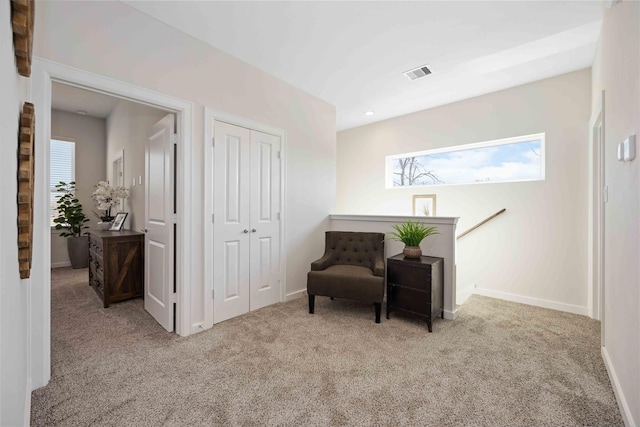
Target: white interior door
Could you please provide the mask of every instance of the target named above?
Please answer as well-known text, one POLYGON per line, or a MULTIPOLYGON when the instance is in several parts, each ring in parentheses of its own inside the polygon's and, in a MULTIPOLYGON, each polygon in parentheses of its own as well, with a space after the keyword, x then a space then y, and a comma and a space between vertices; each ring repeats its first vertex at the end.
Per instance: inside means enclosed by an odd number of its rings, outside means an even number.
POLYGON ((174 331, 174 305, 175 301, 173 261, 174 245, 174 156, 175 120, 174 115, 169 114, 151 127, 148 138, 145 156, 146 161, 145 212, 145 229, 147 234, 145 241, 145 297, 144 301, 145 309, 168 331, 174 331))
POLYGON ((250 133, 248 129, 217 121, 215 125, 214 170, 214 231, 213 254, 214 306, 214 324, 223 321, 249 311, 250 298, 249 289, 250 273, 249 269, 250 245, 250 178, 249 174, 250 160, 250 133))
POLYGON ((280 286, 280 211, 280 138, 275 136, 251 130, 251 184, 250 215, 251 237, 250 252, 250 271, 251 277, 250 310, 257 309, 279 302, 280 286))
POLYGON ((214 324, 279 301, 281 281, 280 264, 281 245, 280 240, 280 158, 281 142, 279 137, 233 125, 215 121, 214 172, 214 233, 213 250, 214 324))

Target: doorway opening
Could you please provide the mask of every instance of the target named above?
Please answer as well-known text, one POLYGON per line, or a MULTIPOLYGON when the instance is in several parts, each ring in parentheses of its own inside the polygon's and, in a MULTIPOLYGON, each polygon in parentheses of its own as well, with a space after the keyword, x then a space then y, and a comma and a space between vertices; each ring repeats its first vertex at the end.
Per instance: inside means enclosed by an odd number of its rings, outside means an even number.
MULTIPOLYGON (((185 166, 190 164, 192 148, 191 139, 192 115, 190 103, 152 91, 59 64, 35 58, 33 65, 31 90, 39 125, 36 129, 36 194, 41 195, 34 200, 34 240, 38 241, 39 250, 34 251, 34 266, 32 276, 30 326, 32 330, 32 381, 34 389, 46 385, 51 375, 51 333, 50 329, 51 315, 51 243, 49 197, 49 150, 51 131, 52 86, 58 83, 77 88, 109 95, 120 99, 169 112, 175 116, 174 123, 177 135, 171 138, 171 152, 176 153, 172 179, 174 183, 170 194, 173 213, 166 221, 171 221, 171 229, 175 230, 175 238, 170 244, 173 249, 171 278, 175 277, 175 293, 173 279, 167 282, 172 291, 170 296, 171 310, 175 315, 175 330, 179 335, 186 336, 191 334, 190 315, 190 280, 191 272, 188 261, 191 257, 192 247, 189 224, 191 197, 189 189, 191 185, 190 170, 185 166)), ((130 158, 126 152, 122 158, 123 183, 133 186, 133 176, 126 176, 130 158)), ((119 164, 115 155, 110 163, 103 161, 108 176, 113 173, 113 159, 119 164)), ((138 174, 136 187, 146 181, 138 174)), ((136 226, 131 217, 128 227, 136 226)), ((174 325, 172 317, 171 330, 174 325)))
POLYGON ((601 340, 604 345, 605 320, 604 305, 604 290, 605 286, 604 275, 604 247, 605 223, 604 219, 605 211, 604 205, 607 201, 607 194, 608 190, 605 182, 604 119, 604 101, 605 93, 602 91, 589 123, 590 142, 589 187, 589 232, 588 236, 589 248, 589 270, 588 309, 591 318, 601 321, 601 340))

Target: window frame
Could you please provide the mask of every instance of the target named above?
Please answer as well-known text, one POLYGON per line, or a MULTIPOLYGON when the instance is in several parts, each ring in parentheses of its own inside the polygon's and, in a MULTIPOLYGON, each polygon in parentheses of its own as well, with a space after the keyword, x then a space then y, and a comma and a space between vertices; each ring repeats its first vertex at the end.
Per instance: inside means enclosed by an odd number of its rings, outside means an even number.
POLYGON ((539 133, 474 143, 458 145, 426 150, 391 155, 385 156, 385 189, 402 189, 413 188, 436 187, 458 185, 468 185, 540 181, 546 180, 546 160, 545 156, 546 148, 546 132, 539 133), (414 185, 394 186, 393 162, 398 159, 404 158, 455 152, 481 148, 485 148, 519 143, 540 140, 540 178, 510 180, 478 181, 459 183, 438 183, 414 185))

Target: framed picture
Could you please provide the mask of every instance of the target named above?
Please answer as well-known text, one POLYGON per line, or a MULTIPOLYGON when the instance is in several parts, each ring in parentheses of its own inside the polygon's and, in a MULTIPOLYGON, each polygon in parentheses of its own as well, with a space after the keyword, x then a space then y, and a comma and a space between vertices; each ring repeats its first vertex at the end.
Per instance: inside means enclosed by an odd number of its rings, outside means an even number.
POLYGON ((117 213, 110 228, 108 229, 111 231, 120 231, 122 228, 124 222, 128 214, 127 212, 119 212, 121 213, 117 213))
POLYGON ((413 195, 413 216, 436 216, 436 195, 413 195))

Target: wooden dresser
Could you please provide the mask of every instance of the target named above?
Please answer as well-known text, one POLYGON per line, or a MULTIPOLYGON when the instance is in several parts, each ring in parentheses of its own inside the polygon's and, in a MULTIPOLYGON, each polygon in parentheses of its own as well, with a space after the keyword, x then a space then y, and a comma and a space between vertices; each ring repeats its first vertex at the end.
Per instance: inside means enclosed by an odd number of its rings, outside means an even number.
POLYGON ((387 320, 392 310, 399 310, 422 318, 427 321, 429 333, 432 331, 432 320, 443 315, 443 287, 444 259, 435 257, 422 256, 418 259, 409 259, 400 254, 387 259, 387 320))
POLYGON ((144 282, 144 242, 145 234, 131 231, 104 231, 90 230, 89 235, 89 283, 102 300, 105 308, 111 303, 137 297, 143 296, 144 282))

